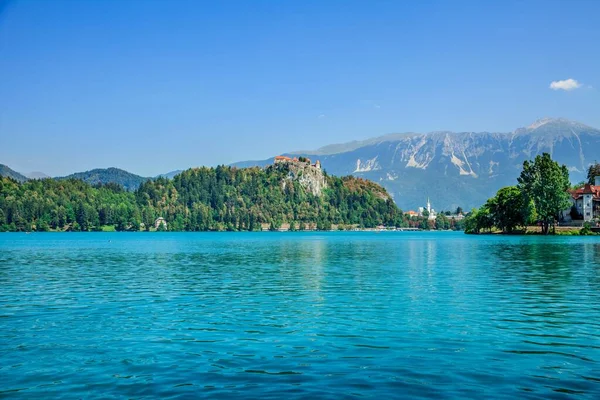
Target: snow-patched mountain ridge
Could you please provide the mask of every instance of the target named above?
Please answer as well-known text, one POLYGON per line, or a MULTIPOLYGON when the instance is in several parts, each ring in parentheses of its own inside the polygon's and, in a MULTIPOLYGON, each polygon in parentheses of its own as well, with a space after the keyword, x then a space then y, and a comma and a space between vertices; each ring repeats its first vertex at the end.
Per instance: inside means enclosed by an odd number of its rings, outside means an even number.
MULTIPOLYGON (((588 166, 596 160, 600 160, 600 130, 588 126, 581 123, 560 118, 545 118, 511 132, 445 132, 393 134, 355 142, 326 146, 314 152, 308 151, 300 153, 312 159, 320 159, 324 169, 335 175, 357 175, 382 184, 393 196, 398 205, 404 209, 411 209, 422 205, 429 195, 436 209, 449 209, 460 205, 464 208, 479 206, 501 187, 515 184, 524 160, 531 159, 544 152, 548 152, 559 162, 568 166, 571 174, 571 180, 575 182, 583 180, 588 166)), ((258 162, 242 162, 235 165, 242 166, 269 164, 271 159, 258 162)))

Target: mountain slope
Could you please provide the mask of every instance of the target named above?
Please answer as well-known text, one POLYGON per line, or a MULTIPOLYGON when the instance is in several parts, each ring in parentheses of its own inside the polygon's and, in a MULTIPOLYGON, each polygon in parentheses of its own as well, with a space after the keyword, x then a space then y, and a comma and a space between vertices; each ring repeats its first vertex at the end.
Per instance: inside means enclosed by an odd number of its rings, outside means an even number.
POLYGON ((172 179, 177 175, 184 171, 182 170, 175 170, 167 173, 158 175, 157 178, 161 177, 163 178, 172 179))
POLYGON ((69 179, 79 179, 91 185, 111 183, 116 183, 123 186, 127 190, 136 190, 141 184, 149 179, 117 168, 111 167, 112 168, 100 169, 95 169, 88 171, 76 173, 64 177, 56 178, 60 180, 69 179))
POLYGON ((27 178, 32 179, 42 179, 51 178, 51 177, 43 172, 39 171, 33 171, 31 172, 26 174, 27 178))
MULTIPOLYGON (((543 152, 548 152, 559 162, 569 167, 572 182, 584 180, 587 167, 600 155, 600 130, 570 120, 546 118, 510 133, 470 132, 435 132, 424 134, 409 133, 389 135, 363 141, 325 147, 313 152, 300 153, 314 160, 318 158, 327 171, 336 175, 351 174, 373 180, 386 188, 403 210, 422 206, 429 196, 435 208, 448 210, 458 207, 469 208, 481 205, 501 187, 515 184, 524 160, 533 158, 543 152)), ((241 162, 236 166, 263 165, 270 163, 271 159, 258 162, 241 162)))
POLYGON ((13 179, 19 182, 23 182, 29 179, 25 176, 13 170, 7 166, 6 165, 0 164, 0 177, 8 177, 13 179))
MULTIPOLYGON (((118 168, 105 168, 95 169, 88 171, 74 173, 66 176, 53 178, 58 180, 73 179, 78 179, 83 181, 92 185, 100 184, 115 183, 121 185, 127 190, 131 191, 136 189, 144 182, 152 178, 143 177, 118 168)), ((51 177, 42 172, 32 172, 26 175, 20 173, 13 170, 6 165, 0 164, 0 176, 9 177, 18 181, 23 182, 29 179, 45 179, 51 177)), ((156 176, 171 179, 183 170, 178 170, 156 176)))

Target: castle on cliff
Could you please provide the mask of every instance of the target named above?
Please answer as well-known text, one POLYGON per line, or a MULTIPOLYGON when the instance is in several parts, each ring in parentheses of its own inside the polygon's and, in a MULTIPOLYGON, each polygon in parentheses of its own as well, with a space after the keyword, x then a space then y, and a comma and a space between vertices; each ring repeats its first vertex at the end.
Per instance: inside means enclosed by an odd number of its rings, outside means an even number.
POLYGON ((296 157, 292 158, 285 156, 276 156, 274 159, 274 164, 295 163, 306 163, 315 168, 320 169, 321 169, 321 164, 319 160, 316 161, 315 164, 311 164, 311 160, 309 158, 303 157, 296 157))

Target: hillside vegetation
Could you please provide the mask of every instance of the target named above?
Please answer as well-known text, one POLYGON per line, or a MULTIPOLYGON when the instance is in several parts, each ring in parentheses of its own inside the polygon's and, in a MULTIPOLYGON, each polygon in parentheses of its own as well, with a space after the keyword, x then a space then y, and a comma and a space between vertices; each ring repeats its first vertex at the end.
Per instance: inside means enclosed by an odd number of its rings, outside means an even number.
POLYGON ((19 182, 23 182, 27 180, 28 178, 20 173, 13 170, 7 166, 2 164, 0 164, 0 177, 5 177, 13 179, 19 182))
POLYGON ((135 192, 126 191, 122 186, 113 183, 92 185, 77 179, 55 180, 51 179, 33 180, 21 183, 9 178, 0 178, 0 229, 5 231, 54 230, 69 230, 78 231, 99 230, 107 226, 114 226, 116 230, 135 230, 153 228, 157 218, 164 217, 168 230, 204 231, 209 230, 260 230, 262 224, 268 224, 274 229, 287 222, 298 228, 314 225, 317 229, 329 229, 332 224, 357 225, 365 227, 374 227, 381 224, 391 226, 407 226, 407 221, 385 190, 376 184, 354 177, 334 177, 308 166, 278 165, 265 168, 240 169, 228 167, 189 169, 171 179, 159 178, 143 182, 135 192))
POLYGON ((78 179, 90 184, 91 185, 114 183, 122 186, 127 190, 133 191, 139 187, 141 183, 149 179, 118 168, 111 167, 111 168, 94 169, 89 171, 75 173, 65 177, 57 178, 61 180, 70 179, 78 179))

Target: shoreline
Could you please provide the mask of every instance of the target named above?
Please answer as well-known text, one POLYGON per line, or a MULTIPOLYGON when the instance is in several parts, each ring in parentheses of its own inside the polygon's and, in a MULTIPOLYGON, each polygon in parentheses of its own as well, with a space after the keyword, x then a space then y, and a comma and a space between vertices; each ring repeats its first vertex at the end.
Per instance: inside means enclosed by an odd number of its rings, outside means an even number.
MULTIPOLYGON (((465 232, 461 230, 434 230, 412 229, 368 229, 336 230, 296 230, 292 231, 288 230, 266 230, 244 231, 230 231, 224 230, 218 231, 214 230, 198 231, 159 231, 155 230, 151 231, 126 231, 107 230, 73 231, 60 231, 56 230, 40 231, 4 231, 0 233, 21 233, 25 234, 42 233, 146 233, 150 234, 155 233, 354 233, 352 232, 361 233, 369 232, 374 233, 385 233, 400 232, 404 233, 411 232, 465 232)), ((480 233, 483 234, 497 234, 495 233, 480 233)))
POLYGON ((474 233, 469 233, 469 235, 497 235, 514 236, 591 236, 600 235, 600 227, 590 227, 590 232, 581 234, 583 227, 575 226, 555 226, 555 232, 550 232, 546 235, 541 232, 541 227, 537 226, 529 226, 524 229, 517 230, 510 232, 495 231, 474 233))

